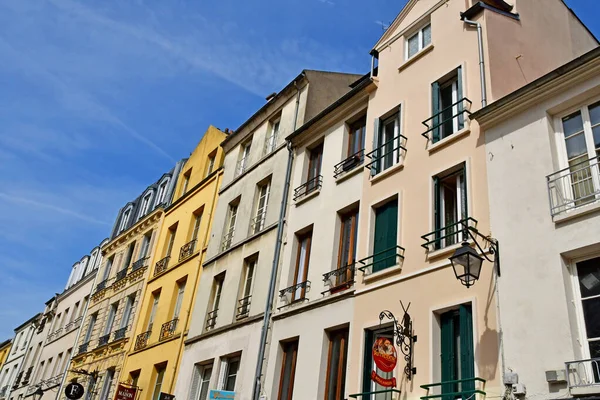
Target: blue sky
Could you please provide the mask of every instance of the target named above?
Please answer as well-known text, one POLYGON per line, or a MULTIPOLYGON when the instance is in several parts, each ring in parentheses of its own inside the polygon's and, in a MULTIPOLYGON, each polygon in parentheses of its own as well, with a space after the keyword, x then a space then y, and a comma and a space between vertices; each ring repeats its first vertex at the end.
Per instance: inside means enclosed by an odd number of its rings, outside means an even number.
MULTIPOLYGON (((44 302, 65 286, 72 264, 86 254, 109 233, 118 209, 174 165, 175 160, 188 156, 209 124, 223 128, 235 128, 263 104, 266 95, 281 88, 304 68, 363 73, 369 71, 369 50, 382 33, 381 23, 392 22, 405 0, 253 0, 194 1, 190 0, 0 0, 0 213, 0 340, 12 336, 12 329, 43 308, 44 302)), ((566 0, 593 32, 600 37, 600 3, 595 0, 566 0)))

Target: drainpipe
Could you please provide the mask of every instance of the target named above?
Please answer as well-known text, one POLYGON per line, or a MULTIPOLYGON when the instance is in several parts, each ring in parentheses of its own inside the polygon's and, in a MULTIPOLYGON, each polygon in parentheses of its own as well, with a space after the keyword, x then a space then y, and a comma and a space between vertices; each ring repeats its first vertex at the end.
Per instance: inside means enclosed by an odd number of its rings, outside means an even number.
POLYGON ((470 26, 477 28, 478 40, 479 61, 480 73, 481 95, 481 100, 482 108, 487 106, 487 95, 485 75, 485 68, 484 59, 483 48, 482 27, 480 22, 473 21, 467 19, 463 16, 462 18, 463 22, 470 26))
MULTIPOLYGON (((280 255, 283 239, 285 217, 287 206, 289 189, 290 185, 293 161, 293 151, 291 142, 287 141, 288 157, 286 174, 278 223, 276 247, 275 248, 267 298, 264 314, 256 368, 253 385, 253 391, 252 400, 259 400, 262 388, 261 385, 261 379, 270 321, 272 313, 273 299, 275 293, 280 255)), ((298 117, 300 98, 300 91, 296 82, 293 83, 297 90, 293 129, 295 132, 298 117)))

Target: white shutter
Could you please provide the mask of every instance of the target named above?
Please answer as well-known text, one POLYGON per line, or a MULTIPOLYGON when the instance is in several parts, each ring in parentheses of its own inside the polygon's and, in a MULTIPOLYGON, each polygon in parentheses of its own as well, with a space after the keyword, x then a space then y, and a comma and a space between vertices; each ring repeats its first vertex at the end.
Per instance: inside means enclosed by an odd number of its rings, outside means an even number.
POLYGON ((189 394, 189 400, 196 400, 198 399, 199 391, 199 387, 201 380, 201 374, 202 370, 201 366, 197 365, 194 366, 194 367, 191 386, 189 394))
POLYGON ((228 359, 221 359, 221 363, 219 371, 218 388, 219 390, 223 390, 225 387, 226 378, 228 367, 228 359))

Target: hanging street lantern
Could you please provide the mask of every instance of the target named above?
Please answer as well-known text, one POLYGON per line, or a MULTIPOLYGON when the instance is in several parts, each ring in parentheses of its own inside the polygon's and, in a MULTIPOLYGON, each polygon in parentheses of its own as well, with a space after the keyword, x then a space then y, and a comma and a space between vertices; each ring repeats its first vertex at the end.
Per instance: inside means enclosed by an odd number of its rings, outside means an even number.
POLYGON ((36 400, 40 400, 44 394, 44 392, 40 385, 37 389, 33 394, 33 399, 36 400))

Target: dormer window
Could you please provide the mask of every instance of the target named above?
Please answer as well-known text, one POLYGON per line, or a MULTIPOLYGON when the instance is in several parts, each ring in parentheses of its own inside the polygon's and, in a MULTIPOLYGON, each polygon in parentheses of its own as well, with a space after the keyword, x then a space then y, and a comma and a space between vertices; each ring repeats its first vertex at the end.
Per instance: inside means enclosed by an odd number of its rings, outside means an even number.
POLYGON ((152 194, 151 192, 144 196, 143 198, 141 207, 140 212, 140 218, 147 214, 150 208, 152 194))
POLYGON ((156 204, 160 204, 164 202, 166 194, 167 188, 168 183, 169 185, 169 179, 167 179, 160 183, 158 190, 157 199, 156 204))
POLYGON ((129 208, 122 214, 119 229, 118 233, 119 232, 120 233, 126 229, 129 218, 131 211, 131 209, 129 208))
POLYGON ((407 39, 405 44, 406 52, 405 59, 408 60, 422 50, 431 43, 431 24, 428 24, 420 29, 407 39))

